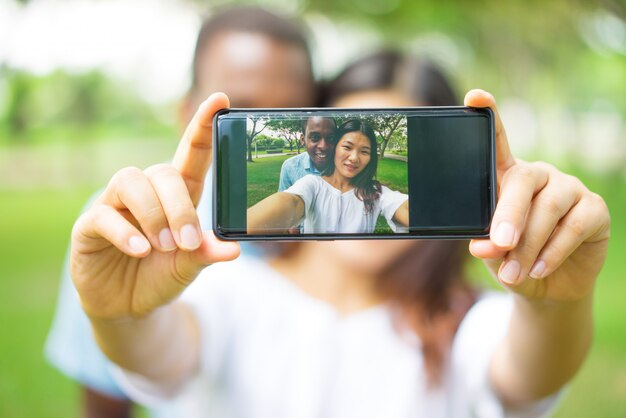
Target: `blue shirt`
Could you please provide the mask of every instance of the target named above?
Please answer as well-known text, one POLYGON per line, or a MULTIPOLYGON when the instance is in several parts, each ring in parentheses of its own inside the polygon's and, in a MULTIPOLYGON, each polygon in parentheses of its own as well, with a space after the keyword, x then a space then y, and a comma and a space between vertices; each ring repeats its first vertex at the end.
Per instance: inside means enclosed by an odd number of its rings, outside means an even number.
POLYGON ((283 191, 287 189, 298 180, 308 174, 321 175, 320 171, 314 166, 308 153, 304 151, 303 153, 285 160, 282 165, 280 173, 279 191, 283 191))

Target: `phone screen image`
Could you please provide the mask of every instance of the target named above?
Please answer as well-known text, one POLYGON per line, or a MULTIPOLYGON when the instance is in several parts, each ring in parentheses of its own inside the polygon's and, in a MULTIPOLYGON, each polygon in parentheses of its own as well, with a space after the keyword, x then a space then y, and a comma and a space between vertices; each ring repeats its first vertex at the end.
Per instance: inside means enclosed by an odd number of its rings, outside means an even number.
POLYGON ((272 239, 292 240, 305 239, 404 238, 458 238, 487 236, 495 204, 494 133, 492 116, 490 110, 453 107, 449 108, 364 109, 275 109, 271 110, 229 109, 217 113, 214 125, 215 168, 214 209, 214 229, 221 238, 245 240, 272 239))

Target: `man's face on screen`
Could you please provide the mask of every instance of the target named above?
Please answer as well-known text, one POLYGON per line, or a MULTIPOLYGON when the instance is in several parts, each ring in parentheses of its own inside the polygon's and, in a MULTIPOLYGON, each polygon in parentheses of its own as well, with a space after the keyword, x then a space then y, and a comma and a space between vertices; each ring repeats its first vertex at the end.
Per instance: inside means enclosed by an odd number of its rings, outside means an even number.
POLYGON ((331 118, 319 117, 310 117, 306 123, 303 138, 303 143, 314 165, 319 171, 323 171, 326 167, 331 158, 333 158, 334 146, 336 139, 336 126, 334 122, 331 118))

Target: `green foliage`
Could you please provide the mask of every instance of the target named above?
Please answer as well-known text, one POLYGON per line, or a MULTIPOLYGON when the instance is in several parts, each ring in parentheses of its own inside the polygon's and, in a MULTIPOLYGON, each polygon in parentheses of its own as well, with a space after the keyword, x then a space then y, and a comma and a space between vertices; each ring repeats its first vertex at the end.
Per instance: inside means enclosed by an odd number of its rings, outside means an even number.
POLYGON ((274 145, 274 147, 284 147, 286 142, 290 151, 293 151, 294 146, 296 147, 298 152, 299 152, 301 144, 300 143, 300 138, 304 121, 299 118, 277 118, 266 121, 266 126, 280 137, 283 141, 282 145, 274 145))
POLYGON ((257 150, 266 150, 266 149, 271 147, 273 142, 273 138, 263 134, 258 134, 254 142, 257 150))
POLYGON ((281 139, 275 139, 272 143, 272 147, 276 149, 282 149, 285 145, 285 141, 281 139))
POLYGON ((159 121, 155 114, 155 109, 141 100, 122 85, 98 71, 94 71, 82 74, 72 74, 59 70, 44 76, 38 76, 0 66, 0 78, 4 78, 7 86, 3 102, 4 114, 0 116, 0 143, 19 142, 48 141, 56 139, 54 133, 58 133, 58 138, 87 140, 101 137, 103 131, 122 131, 130 133, 143 132, 170 132, 171 128, 159 121))

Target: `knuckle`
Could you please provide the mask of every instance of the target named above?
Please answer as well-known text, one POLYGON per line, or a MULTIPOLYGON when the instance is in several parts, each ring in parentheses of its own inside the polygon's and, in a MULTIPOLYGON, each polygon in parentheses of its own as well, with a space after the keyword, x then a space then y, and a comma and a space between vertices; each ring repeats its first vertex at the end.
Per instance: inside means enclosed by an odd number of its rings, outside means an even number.
POLYGON ((598 208, 599 210, 604 211, 608 213, 608 207, 604 199, 598 194, 593 192, 589 192, 588 197, 591 202, 591 204, 598 208))
POLYGON ((586 228, 586 223, 582 219, 578 218, 573 218, 568 220, 564 223, 564 227, 568 229, 576 237, 582 237, 585 232, 586 228))
POLYGON ((505 174, 504 179, 508 178, 509 180, 513 178, 518 178, 523 180, 532 179, 534 174, 532 169, 529 164, 523 163, 525 164, 518 164, 514 166, 505 174))
POLYGON ((586 191, 587 189, 580 179, 572 175, 568 175, 566 174, 564 175, 568 182, 569 187, 570 187, 575 190, 586 191))
POLYGON ((610 212, 608 207, 604 199, 599 195, 595 193, 590 192, 589 196, 590 204, 592 208, 593 214, 591 217, 601 224, 607 226, 605 227, 610 227, 611 219, 610 212))
POLYGON ((524 264, 533 259, 534 259, 541 249, 541 247, 537 243, 531 242, 525 242, 518 246, 513 252, 516 259, 520 260, 521 263, 524 264))
POLYGON ((540 196, 537 201, 537 206, 541 208, 544 211, 551 215, 559 216, 562 212, 562 204, 560 199, 556 196, 552 194, 546 194, 540 196))
POLYGON ((532 164, 537 168, 550 173, 555 173, 556 169, 553 165, 544 161, 537 161, 532 164))
POLYGON ((99 219, 105 215, 106 215, 107 211, 107 206, 100 204, 91 207, 83 216, 86 216, 92 221, 99 219))
POLYGON ((86 212, 79 216, 79 217, 74 224, 72 228, 71 235, 73 241, 80 240, 83 236, 85 228, 89 222, 89 217, 91 217, 91 213, 93 209, 86 212))
MULTIPOLYGON (((506 202, 499 202, 497 208, 499 214, 497 218, 499 220, 503 219, 512 220, 516 223, 520 223, 522 219, 526 216, 526 211, 521 207, 518 204, 506 202)), ((493 224, 496 224, 495 220, 493 224)))
POLYGON ((136 167, 131 166, 120 169, 113 177, 113 180, 124 181, 129 179, 133 179, 143 175, 143 173, 140 169, 136 167))
POLYGON ((135 167, 127 167, 120 170, 115 174, 111 180, 110 184, 118 195, 120 190, 124 190, 129 187, 133 187, 137 184, 140 184, 145 178, 143 171, 135 167))
POLYGON ((142 222, 152 226, 156 226, 164 224, 165 220, 163 212, 161 206, 151 206, 145 210, 141 217, 142 222))
POLYGON ((178 201, 180 202, 172 203, 167 206, 166 211, 171 218, 174 219, 187 218, 191 217, 195 214, 195 210, 191 204, 192 203, 187 203, 178 201))
POLYGON ((157 164, 149 167, 144 171, 146 175, 151 178, 160 177, 158 176, 166 175, 169 173, 177 171, 169 164, 161 163, 162 164, 157 164))

